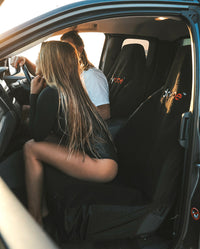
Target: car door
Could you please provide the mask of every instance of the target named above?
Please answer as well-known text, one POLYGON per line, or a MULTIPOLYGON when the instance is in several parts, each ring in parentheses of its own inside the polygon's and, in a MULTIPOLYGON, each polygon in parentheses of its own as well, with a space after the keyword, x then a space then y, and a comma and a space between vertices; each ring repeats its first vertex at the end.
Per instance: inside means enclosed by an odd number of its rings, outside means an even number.
MULTIPOLYGON (((19 52, 22 47, 32 43, 37 42, 52 33, 64 28, 77 25, 85 22, 100 19, 114 17, 136 15, 157 15, 161 13, 165 15, 180 16, 186 21, 189 27, 192 42, 191 47, 192 47, 193 85, 190 111, 183 115, 180 136, 180 142, 185 149, 184 172, 183 185, 179 194, 181 204, 177 212, 179 216, 174 218, 177 220, 174 229, 174 247, 179 248, 183 245, 193 246, 194 242, 194 248, 198 248, 199 231, 198 210, 198 205, 194 203, 198 197, 198 189, 197 185, 199 181, 198 171, 199 163, 199 85, 199 67, 200 63, 199 46, 200 48, 199 39, 199 1, 156 1, 104 1, 87 1, 64 7, 62 9, 48 13, 7 33, 0 39, 0 59, 5 59, 11 54, 19 52), (190 239, 190 231, 194 234, 194 238, 190 239), (196 190, 197 194, 193 195, 196 190)), ((154 237, 149 240, 146 236, 138 238, 132 241, 133 248, 169 248, 167 243, 162 241, 161 237, 154 237)), ((13 79, 4 78, 12 83, 13 79)), ((117 244, 113 242, 112 246, 117 244)))

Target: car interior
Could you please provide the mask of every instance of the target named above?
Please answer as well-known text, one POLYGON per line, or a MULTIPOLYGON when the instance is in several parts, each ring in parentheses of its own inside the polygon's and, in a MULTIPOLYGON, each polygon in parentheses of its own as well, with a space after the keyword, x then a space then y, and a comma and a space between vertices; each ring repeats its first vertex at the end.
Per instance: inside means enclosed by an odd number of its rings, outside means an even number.
MULTIPOLYGON (((117 150, 119 170, 117 177, 110 183, 103 184, 80 181, 80 185, 72 179, 66 184, 66 176, 61 172, 50 166, 45 165, 45 185, 47 201, 51 216, 52 228, 47 229, 54 240, 64 248, 74 248, 79 245, 83 248, 132 248, 150 248, 155 245, 159 248, 170 248, 178 238, 181 216, 181 191, 185 170, 184 157, 186 149, 180 141, 180 126, 183 113, 187 113, 190 109, 192 86, 192 53, 190 31, 190 27, 184 20, 177 16, 127 16, 93 20, 86 23, 82 23, 59 30, 38 40, 38 44, 43 40, 57 36, 71 30, 76 30, 81 33, 88 32, 96 32, 105 34, 105 39, 99 66, 106 76, 109 84, 111 113, 111 118, 107 123, 117 150), (125 40, 132 40, 127 44, 123 45, 125 40), (147 41, 148 47, 143 45, 147 41)), ((9 65, 9 58, 4 58, 0 63, 0 115, 1 119, 0 142, 0 164, 7 160, 17 151, 22 149, 24 144, 30 137, 26 116, 24 116, 24 106, 29 104, 30 79, 20 73, 12 75, 7 69, 9 65)), ((26 206, 26 197, 23 179, 21 186, 11 189, 26 206)), ((11 56, 18 55, 28 47, 17 49, 11 56)), ((27 46, 32 47, 37 41, 27 46)))

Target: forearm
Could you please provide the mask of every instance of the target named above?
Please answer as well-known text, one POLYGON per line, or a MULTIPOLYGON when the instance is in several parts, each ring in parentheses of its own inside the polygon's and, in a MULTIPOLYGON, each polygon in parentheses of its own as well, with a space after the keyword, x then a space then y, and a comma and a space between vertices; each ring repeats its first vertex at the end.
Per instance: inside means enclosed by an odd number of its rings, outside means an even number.
POLYGON ((25 63, 30 73, 34 76, 37 74, 35 74, 36 70, 36 65, 30 61, 26 58, 26 62, 25 63))

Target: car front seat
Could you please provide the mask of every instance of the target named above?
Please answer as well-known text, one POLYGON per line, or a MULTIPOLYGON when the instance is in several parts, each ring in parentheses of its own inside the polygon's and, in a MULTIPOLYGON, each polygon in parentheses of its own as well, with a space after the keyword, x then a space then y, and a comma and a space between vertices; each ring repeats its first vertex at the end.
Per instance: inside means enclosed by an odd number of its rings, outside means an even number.
POLYGON ((192 72, 191 63, 191 50, 190 46, 185 46, 178 49, 165 85, 146 100, 139 107, 131 116, 115 137, 115 143, 117 148, 119 160, 119 171, 118 175, 114 181, 106 184, 90 183, 82 181, 77 182, 73 179, 69 180, 68 177, 61 173, 48 173, 52 170, 49 166, 46 173, 47 187, 47 191, 50 210, 55 218, 57 225, 62 231, 63 239, 83 239, 96 240, 128 238, 151 233, 157 230, 166 217, 174 202, 177 195, 178 184, 183 169, 184 149, 178 142, 181 117, 183 113, 189 110, 191 95, 192 72))

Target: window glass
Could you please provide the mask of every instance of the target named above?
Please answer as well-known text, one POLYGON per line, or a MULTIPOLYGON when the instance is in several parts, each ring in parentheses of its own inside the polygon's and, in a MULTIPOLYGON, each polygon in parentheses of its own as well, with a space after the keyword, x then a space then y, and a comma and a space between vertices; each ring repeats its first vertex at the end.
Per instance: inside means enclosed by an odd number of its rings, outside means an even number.
MULTIPOLYGON (((94 66, 98 68, 101 55, 105 39, 105 37, 104 33, 90 32, 80 32, 79 34, 81 37, 84 43, 86 53, 89 60, 94 66)), ((55 36, 48 39, 49 40, 60 40, 60 37, 62 36, 55 36)))
MULTIPOLYGON (((42 44, 39 44, 35 46, 29 49, 28 49, 21 53, 16 56, 23 56, 25 57, 33 63, 36 64, 36 60, 37 60, 41 45, 42 44)), ((24 74, 21 68, 20 67, 20 72, 15 75, 17 76, 24 76, 24 74)), ((16 70, 11 66, 9 67, 10 69, 10 73, 12 74, 16 72, 16 70)), ((9 62, 10 64, 10 59, 9 62)))
POLYGON ((36 59, 37 60, 41 45, 42 44, 39 44, 21 53, 20 56, 24 56, 30 60, 31 62, 36 63, 36 59))
MULTIPOLYGON (((102 33, 88 32, 86 33, 79 33, 81 37, 83 40, 85 46, 85 50, 87 54, 88 58, 94 66, 98 68, 101 55, 104 43, 105 37, 106 36, 102 33)), ((34 63, 36 63, 41 44, 39 44, 27 50, 20 54, 22 56, 24 56, 34 63)), ((60 35, 58 36, 51 37, 46 41, 53 40, 60 40, 60 35)))
POLYGON ((141 44, 144 48, 145 53, 146 57, 147 57, 149 45, 149 41, 148 40, 138 39, 125 39, 123 42, 122 47, 129 44, 141 44))
POLYGON ((105 35, 102 33, 90 32, 86 32, 88 33, 79 33, 81 37, 83 40, 85 46, 85 50, 87 54, 89 60, 94 66, 98 68, 99 67, 99 63, 103 47, 105 39, 105 35))

